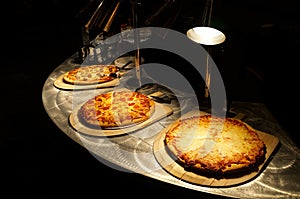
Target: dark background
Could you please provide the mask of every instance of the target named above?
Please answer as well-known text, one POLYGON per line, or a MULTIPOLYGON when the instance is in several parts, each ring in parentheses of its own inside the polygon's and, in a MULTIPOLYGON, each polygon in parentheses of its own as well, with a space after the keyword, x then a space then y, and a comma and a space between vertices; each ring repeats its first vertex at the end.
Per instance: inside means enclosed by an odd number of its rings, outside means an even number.
MULTIPOLYGON (((79 14, 85 6, 94 1, 80 0, 43 1, 33 0, 3 2, 2 9, 7 14, 1 14, 2 49, 1 76, 2 102, 0 139, 1 163, 1 191, 7 191, 12 195, 19 195, 30 198, 77 197, 105 197, 109 196, 128 197, 140 196, 156 197, 165 196, 215 198, 215 196, 182 188, 135 174, 123 172, 108 167, 97 160, 87 151, 68 137, 56 127, 43 108, 42 99, 42 91, 43 85, 49 74, 61 63, 80 48, 82 44, 80 28, 87 15, 79 14)), ((223 64, 229 83, 229 89, 233 100, 260 102, 265 103, 274 116, 295 141, 299 147, 299 142, 295 139, 299 131, 298 118, 293 116, 299 114, 298 95, 298 62, 300 42, 300 24, 296 1, 260 0, 243 1, 229 0, 216 0, 213 12, 212 25, 222 30, 227 37, 224 46, 224 57, 223 64)), ((190 0, 185 0, 176 14, 170 16, 176 16, 176 20, 171 27, 184 33, 190 28, 198 24, 202 14, 204 1, 190 0)), ((145 12, 152 12, 161 1, 145 1, 145 12)), ((123 14, 131 13, 126 10, 123 14)))

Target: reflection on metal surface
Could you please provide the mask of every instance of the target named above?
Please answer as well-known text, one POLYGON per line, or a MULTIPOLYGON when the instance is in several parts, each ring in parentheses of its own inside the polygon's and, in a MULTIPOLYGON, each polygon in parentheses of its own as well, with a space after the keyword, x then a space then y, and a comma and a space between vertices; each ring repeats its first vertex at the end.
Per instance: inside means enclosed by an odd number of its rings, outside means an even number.
POLYGON ((277 171, 277 172, 282 169, 285 170, 283 169, 288 169, 293 167, 297 159, 294 155, 291 154, 290 156, 281 157, 281 159, 284 159, 284 161, 280 161, 279 158, 276 162, 269 165, 269 169, 272 170, 272 169, 277 171))
POLYGON ((65 72, 74 66, 69 64, 74 55, 56 68, 49 76, 45 82, 42 93, 43 105, 48 114, 55 124, 67 135, 76 142, 91 151, 91 154, 101 162, 102 159, 107 161, 107 166, 117 169, 124 168, 122 171, 139 173, 148 177, 152 178, 193 190, 224 196, 240 198, 300 198, 300 153, 298 148, 294 145, 289 136, 280 126, 265 106, 261 103, 233 102, 231 106, 232 111, 236 113, 242 113, 247 116, 243 120, 258 129, 277 136, 280 141, 280 146, 271 157, 270 162, 258 177, 251 181, 241 185, 225 188, 217 188, 203 187, 182 181, 172 176, 162 169, 157 162, 153 154, 152 147, 156 134, 167 125, 171 123, 174 119, 193 106, 193 101, 188 97, 178 95, 177 97, 181 98, 180 103, 176 102, 170 104, 178 115, 172 119, 173 115, 148 127, 145 131, 139 131, 117 137, 106 137, 102 138, 89 136, 85 136, 75 131, 68 123, 68 116, 73 107, 68 103, 70 102, 77 104, 82 102, 95 92, 105 92, 110 89, 99 89, 96 91, 84 91, 76 92, 59 90, 52 85, 56 77, 65 72), (74 94, 79 98, 74 102, 74 94))
MULTIPOLYGON (((263 187, 268 190, 271 190, 271 193, 269 194, 258 194, 257 197, 266 198, 266 197, 271 198, 299 198, 300 192, 298 191, 294 192, 293 189, 288 188, 287 190, 282 190, 279 188, 269 185, 260 182, 256 182, 263 187)), ((289 184, 286 184, 285 187, 289 187, 289 184)), ((271 183, 277 183, 279 182, 275 181, 271 183)), ((295 189, 299 189, 298 185, 295 189)))

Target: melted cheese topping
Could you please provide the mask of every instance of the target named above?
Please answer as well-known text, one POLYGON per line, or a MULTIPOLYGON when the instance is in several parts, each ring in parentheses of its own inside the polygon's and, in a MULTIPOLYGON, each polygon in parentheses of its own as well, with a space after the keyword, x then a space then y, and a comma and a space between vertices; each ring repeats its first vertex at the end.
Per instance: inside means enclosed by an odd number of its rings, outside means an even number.
POLYGON ((147 120, 150 117, 154 110, 154 102, 149 98, 141 93, 134 92, 130 91, 119 91, 115 92, 112 92, 101 94, 92 99, 91 99, 82 106, 80 111, 82 116, 86 121, 88 123, 94 125, 105 127, 123 126, 125 125, 134 124, 138 122, 147 120))
POLYGON ((112 73, 115 73, 119 70, 113 65, 92 65, 90 66, 83 66, 79 68, 74 69, 66 74, 64 78, 68 81, 74 81, 78 82, 83 81, 97 81, 104 77, 108 76, 112 73))
POLYGON ((214 118, 208 115, 196 117, 181 120, 177 122, 175 126, 166 133, 165 142, 173 154, 182 162, 187 166, 213 171, 226 170, 231 170, 230 166, 233 164, 239 164, 245 167, 255 163, 260 158, 264 155, 264 148, 265 146, 262 140, 260 140, 258 135, 252 128, 241 121, 229 118, 214 118))

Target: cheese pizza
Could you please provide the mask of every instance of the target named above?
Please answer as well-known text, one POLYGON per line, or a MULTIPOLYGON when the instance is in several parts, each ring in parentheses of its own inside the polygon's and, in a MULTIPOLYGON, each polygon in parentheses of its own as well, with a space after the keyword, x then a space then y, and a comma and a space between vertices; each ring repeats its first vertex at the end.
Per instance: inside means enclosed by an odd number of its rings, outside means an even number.
POLYGON ((264 161, 266 153, 266 146, 254 129, 240 120, 232 118, 228 118, 214 117, 210 115, 202 115, 182 119, 175 122, 167 131, 164 138, 164 143, 171 156, 183 166, 187 170, 202 174, 208 174, 217 177, 236 174, 240 174, 257 170, 258 166, 264 161))
POLYGON ((129 125, 133 125, 147 120, 151 117, 155 110, 155 105, 154 101, 147 96, 139 92, 124 90, 126 91, 113 91, 101 94, 98 95, 84 103, 81 107, 79 111, 79 118, 81 118, 83 122, 89 126, 99 128, 107 128, 124 127, 129 125))
POLYGON ((65 73, 63 77, 63 81, 69 84, 76 84, 80 85, 97 84, 102 83, 114 80, 119 70, 116 66, 112 65, 86 65, 88 66, 83 66, 76 68, 72 69, 72 70, 65 73))

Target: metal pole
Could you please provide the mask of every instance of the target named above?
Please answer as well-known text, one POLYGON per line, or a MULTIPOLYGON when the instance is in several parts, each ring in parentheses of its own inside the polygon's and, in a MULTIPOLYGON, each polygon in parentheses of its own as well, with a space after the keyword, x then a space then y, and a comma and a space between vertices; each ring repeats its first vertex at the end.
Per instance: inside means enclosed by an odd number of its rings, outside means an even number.
POLYGON ((138 29, 136 28, 139 28, 139 14, 141 3, 139 0, 131 0, 132 16, 134 39, 134 44, 136 48, 135 55, 135 63, 136 75, 139 82, 140 87, 141 86, 141 82, 140 65, 140 52, 139 48, 140 34, 138 29))

